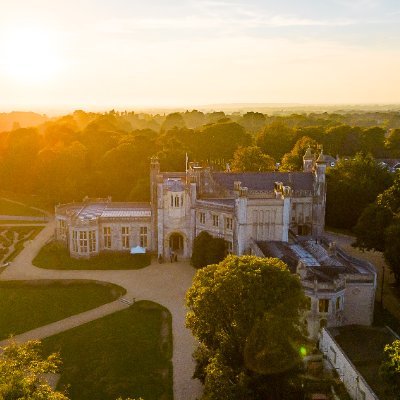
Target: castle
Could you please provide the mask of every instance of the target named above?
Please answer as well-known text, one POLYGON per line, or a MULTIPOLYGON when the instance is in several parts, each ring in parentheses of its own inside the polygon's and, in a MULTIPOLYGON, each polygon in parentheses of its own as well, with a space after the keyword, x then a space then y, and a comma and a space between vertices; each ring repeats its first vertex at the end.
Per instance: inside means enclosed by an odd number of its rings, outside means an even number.
POLYGON ((227 243, 227 252, 240 255, 249 254, 278 257, 284 260, 293 272, 299 274, 306 294, 310 301, 307 315, 308 329, 311 337, 316 337, 321 327, 356 323, 368 325, 372 323, 376 284, 376 270, 371 264, 352 259, 324 238, 326 191, 325 177, 327 165, 322 152, 316 158, 309 148, 303 156, 303 172, 269 172, 247 173, 215 172, 191 162, 185 172, 161 172, 158 158, 152 158, 150 168, 151 203, 123 203, 113 202, 109 199, 86 200, 81 203, 72 203, 56 207, 56 238, 66 244, 72 257, 90 257, 104 251, 130 251, 131 247, 140 246, 155 254, 167 258, 172 251, 180 257, 187 258, 191 256, 194 238, 203 230, 215 237, 223 238, 227 243))

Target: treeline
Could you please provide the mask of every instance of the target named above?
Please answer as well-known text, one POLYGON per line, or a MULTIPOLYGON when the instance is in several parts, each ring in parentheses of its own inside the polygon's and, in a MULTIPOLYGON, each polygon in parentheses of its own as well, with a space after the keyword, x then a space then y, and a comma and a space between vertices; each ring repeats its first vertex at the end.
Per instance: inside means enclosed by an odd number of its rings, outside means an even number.
POLYGON ((184 171, 186 154, 190 160, 202 162, 222 171, 230 164, 232 170, 265 170, 277 168, 275 163, 280 163, 280 169, 292 170, 301 168, 301 157, 308 146, 322 145, 326 154, 345 156, 352 156, 361 150, 378 158, 400 156, 400 123, 398 113, 332 114, 327 113, 302 115, 272 116, 254 112, 227 115, 222 112, 205 113, 194 110, 166 115, 153 115, 140 113, 111 111, 103 114, 78 111, 62 117, 50 120, 31 128, 17 128, 0 134, 0 189, 27 194, 38 194, 55 203, 79 200, 86 195, 95 197, 111 195, 114 200, 131 200, 144 201, 149 199, 148 174, 150 156, 159 155, 162 170, 184 171), (364 122, 358 126, 352 126, 353 121, 364 122))

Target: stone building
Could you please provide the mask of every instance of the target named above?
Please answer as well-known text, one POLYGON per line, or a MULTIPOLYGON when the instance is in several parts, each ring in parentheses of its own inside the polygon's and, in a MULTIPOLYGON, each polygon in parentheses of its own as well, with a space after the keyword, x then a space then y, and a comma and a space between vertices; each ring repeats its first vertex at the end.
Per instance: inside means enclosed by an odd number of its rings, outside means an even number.
POLYGON ((339 254, 323 237, 325 220, 326 186, 325 176, 327 164, 322 152, 316 158, 309 148, 303 158, 303 172, 269 172, 247 173, 215 172, 191 162, 186 172, 161 172, 157 157, 151 160, 150 173, 151 203, 123 203, 113 202, 109 199, 87 199, 81 203, 73 203, 56 207, 56 238, 66 243, 72 257, 89 257, 103 251, 129 251, 131 247, 140 246, 155 254, 168 258, 171 251, 184 258, 191 257, 194 238, 203 230, 226 241, 228 253, 279 257, 285 260, 295 273, 299 274, 310 302, 308 317, 310 335, 315 338, 321 326, 333 326, 350 323, 371 324, 376 284, 375 267, 339 254))

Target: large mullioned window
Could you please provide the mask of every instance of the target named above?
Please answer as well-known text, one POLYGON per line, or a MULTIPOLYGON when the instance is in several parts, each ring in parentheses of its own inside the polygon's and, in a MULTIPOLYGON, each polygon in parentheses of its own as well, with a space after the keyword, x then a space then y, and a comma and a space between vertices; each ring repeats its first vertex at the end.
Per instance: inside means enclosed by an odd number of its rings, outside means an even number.
POLYGON ((104 227, 103 230, 103 236, 104 248, 109 249, 111 248, 111 227, 104 227))
POLYGON ((148 245, 148 230, 146 226, 142 227, 140 227, 140 246, 146 248, 148 245))
POLYGON ((124 249, 128 249, 130 245, 129 240, 129 227, 122 227, 122 246, 124 249))

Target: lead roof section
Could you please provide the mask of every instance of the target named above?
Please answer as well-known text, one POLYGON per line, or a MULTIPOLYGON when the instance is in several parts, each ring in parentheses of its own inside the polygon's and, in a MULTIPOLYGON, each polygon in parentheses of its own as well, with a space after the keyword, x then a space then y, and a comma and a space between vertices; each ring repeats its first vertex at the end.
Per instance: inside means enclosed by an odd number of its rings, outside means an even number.
POLYGON ((313 173, 309 172, 248 172, 244 173, 213 173, 211 174, 215 182, 229 190, 233 189, 235 181, 240 181, 242 187, 246 187, 250 190, 256 190, 273 191, 274 189, 275 182, 282 182, 284 186, 289 186, 294 190, 313 190, 313 184, 314 182, 313 173))

